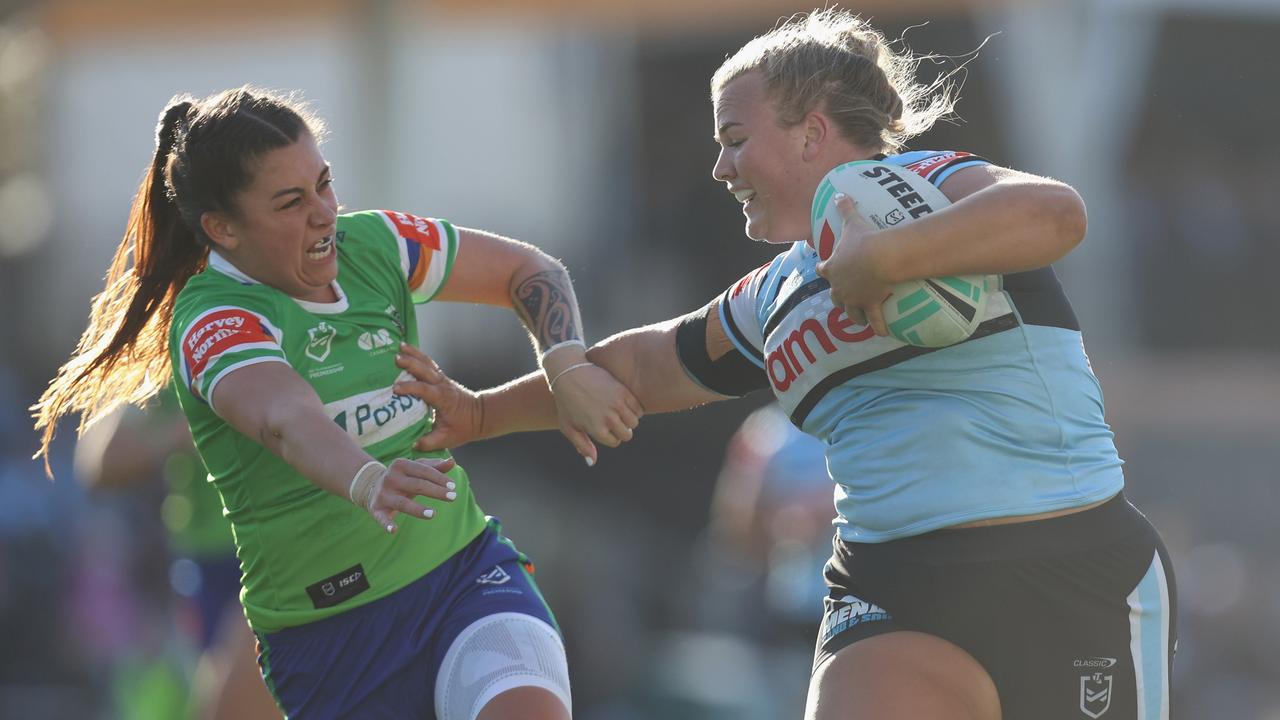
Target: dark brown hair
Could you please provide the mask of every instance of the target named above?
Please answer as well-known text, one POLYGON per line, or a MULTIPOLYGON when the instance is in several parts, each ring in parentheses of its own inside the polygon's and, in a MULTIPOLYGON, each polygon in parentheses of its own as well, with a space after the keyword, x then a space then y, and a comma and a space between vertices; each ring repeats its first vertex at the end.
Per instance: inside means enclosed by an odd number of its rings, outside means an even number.
POLYGON ((236 215, 236 196, 251 183, 256 160, 266 152, 290 145, 307 132, 318 139, 324 127, 294 98, 243 86, 199 100, 186 96, 175 97, 161 115, 156 132, 156 150, 133 201, 126 230, 109 269, 103 291, 93 299, 89 323, 70 359, 62 366, 32 410, 36 429, 42 433, 40 452, 49 471, 48 452, 59 418, 74 411, 81 414, 80 431, 122 403, 142 404, 168 383, 171 373, 168 357, 168 334, 177 295, 192 276, 202 270, 207 261, 209 242, 200 226, 203 213, 214 211, 236 215))

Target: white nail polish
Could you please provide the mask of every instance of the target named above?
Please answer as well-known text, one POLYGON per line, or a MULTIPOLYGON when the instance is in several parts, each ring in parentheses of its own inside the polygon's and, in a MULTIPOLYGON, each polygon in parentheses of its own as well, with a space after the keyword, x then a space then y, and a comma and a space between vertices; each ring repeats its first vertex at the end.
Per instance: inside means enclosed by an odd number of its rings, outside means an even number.
POLYGON ((456 499, 458 493, 454 492, 451 491, 446 494, 446 499, 451 501, 456 499))
POLYGON ((595 463, 594 459, 588 456, 584 457, 585 464, 589 467, 593 467, 595 463))
POLYGON ((388 533, 393 533, 394 531, 394 525, 390 524, 386 524, 385 528, 388 533))
POLYGON ((446 485, 446 489, 451 490, 452 490, 456 489, 456 485, 454 481, 449 481, 446 485))
POLYGON ((425 508, 423 511, 423 516, 427 518, 433 518, 435 510, 431 508, 425 508))

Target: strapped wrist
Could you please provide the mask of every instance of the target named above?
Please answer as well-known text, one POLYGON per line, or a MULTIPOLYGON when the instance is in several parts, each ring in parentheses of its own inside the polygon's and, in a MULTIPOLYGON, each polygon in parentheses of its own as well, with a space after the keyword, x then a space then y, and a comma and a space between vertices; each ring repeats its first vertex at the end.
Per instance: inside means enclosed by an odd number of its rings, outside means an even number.
POLYGON ((351 502, 358 506, 371 511, 373 500, 376 496, 378 487, 388 471, 387 467, 377 460, 373 460, 364 464, 353 477, 348 489, 348 495, 351 502))

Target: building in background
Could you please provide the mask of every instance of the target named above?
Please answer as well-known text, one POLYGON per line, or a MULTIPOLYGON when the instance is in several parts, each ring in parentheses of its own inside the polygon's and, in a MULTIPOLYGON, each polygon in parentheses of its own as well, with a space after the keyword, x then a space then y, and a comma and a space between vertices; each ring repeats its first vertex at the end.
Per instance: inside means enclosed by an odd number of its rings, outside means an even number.
MULTIPOLYGON (((0 4, 0 298, 11 310, 0 352, 0 448, 0 627, 20 627, 42 597, 83 592, 83 548, 111 529, 83 518, 95 507, 64 478, 50 487, 26 458, 36 448, 20 417, 77 339, 153 147, 155 118, 173 93, 206 93, 243 83, 300 90, 330 122, 334 137, 326 147, 344 204, 355 209, 376 203, 509 233, 562 257, 577 280, 591 337, 685 313, 773 254, 742 237, 739 206, 709 175, 715 157, 707 79, 726 53, 802 5, 774 0, 496 0, 483 4, 456 0, 227 0, 214 15, 205 2, 49 0, 0 4)), ((923 69, 947 71, 981 45, 966 73, 959 125, 942 125, 914 146, 956 147, 1074 183, 1090 205, 1090 238, 1058 269, 1085 327, 1134 496, 1165 532, 1180 582, 1182 640, 1174 687, 1184 717, 1280 717, 1280 568, 1270 551, 1280 540, 1269 514, 1280 499, 1280 340, 1270 274, 1280 256, 1280 211, 1272 180, 1280 171, 1280 100, 1267 91, 1280 54, 1271 40, 1280 27, 1276 0, 872 1, 856 6, 917 49, 954 57, 923 69)), ((691 584, 670 559, 683 557, 703 531, 726 441, 761 398, 678 417, 648 419, 638 439, 587 472, 564 443, 551 435, 509 439, 460 453, 486 503, 530 535, 516 539, 534 555, 568 637, 579 718, 653 717, 662 675, 654 672, 691 584)), ((51 706, 45 717, 86 717, 51 700, 94 707, 99 670, 77 639, 53 641, 34 668, 17 654, 0 659, 0 718, 51 706)), ((487 385, 533 367, 516 331, 492 331, 509 316, 484 309, 442 313, 422 312, 425 343, 464 382, 487 385)))

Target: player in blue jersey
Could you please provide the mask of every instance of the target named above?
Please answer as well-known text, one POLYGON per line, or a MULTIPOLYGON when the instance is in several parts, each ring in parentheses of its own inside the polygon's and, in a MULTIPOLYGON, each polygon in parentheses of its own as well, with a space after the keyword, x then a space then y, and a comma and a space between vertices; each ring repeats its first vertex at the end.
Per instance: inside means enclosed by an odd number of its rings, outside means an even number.
MULTIPOLYGON (((795 18, 745 45, 722 65, 711 81, 716 137, 722 148, 713 173, 743 205, 748 237, 785 246, 775 260, 748 274, 703 308, 677 319, 620 333, 591 349, 587 358, 616 374, 651 413, 684 409, 771 387, 794 424, 825 442, 828 468, 836 484, 836 535, 824 575, 828 589, 805 713, 807 719, 991 719, 1168 718, 1169 678, 1175 642, 1173 577, 1155 528, 1124 499, 1122 471, 1074 314, 1050 266, 1081 242, 1086 226, 1083 202, 1072 188, 1056 181, 1006 169, 964 152, 902 152, 903 144, 951 110, 954 98, 946 85, 914 82, 915 58, 892 50, 881 33, 847 12, 831 9, 795 18), (913 222, 878 231, 859 219, 850 198, 838 203, 846 224, 833 257, 821 263, 810 236, 810 204, 820 180, 838 164, 875 158, 941 190, 952 204, 913 222), (966 342, 939 349, 912 348, 888 336, 879 307, 897 281, 966 274, 1000 276, 985 322, 966 342)), ((420 379, 402 386, 438 407, 437 424, 419 447, 452 446, 517 430, 555 427, 554 405, 535 376, 478 395, 451 382, 426 358, 410 352, 399 361, 420 379)))
POLYGON ((240 87, 202 99, 178 97, 161 114, 155 151, 135 198, 126 231, 79 345, 34 409, 46 454, 59 416, 79 411, 88 424, 122 402, 142 403, 172 380, 194 441, 232 527, 242 574, 241 602, 258 642, 262 675, 286 716, 297 718, 418 718, 429 720, 566 720, 572 715, 567 665, 559 630, 532 577, 532 565, 481 511, 468 475, 445 451, 421 452, 413 444, 430 429, 431 413, 422 401, 394 392, 396 348, 417 342, 416 304, 433 301, 481 303, 512 309, 525 325, 572 436, 629 436, 638 420, 636 399, 608 373, 586 361, 579 310, 567 272, 559 262, 524 243, 436 219, 390 211, 339 212, 331 169, 319 148, 321 124, 292 99, 240 87))

